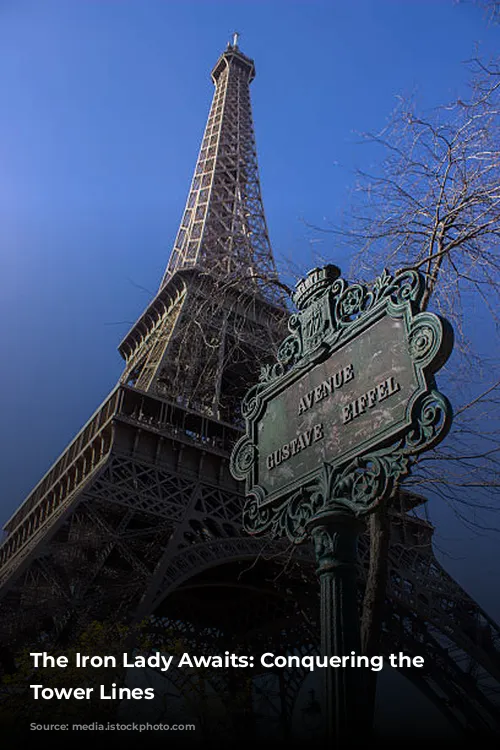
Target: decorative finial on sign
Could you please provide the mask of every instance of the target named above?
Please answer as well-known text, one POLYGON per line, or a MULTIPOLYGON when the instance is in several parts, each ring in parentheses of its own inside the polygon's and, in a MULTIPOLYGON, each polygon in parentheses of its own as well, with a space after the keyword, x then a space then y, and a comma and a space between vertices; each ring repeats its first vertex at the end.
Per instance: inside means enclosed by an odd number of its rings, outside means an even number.
POLYGON ((321 293, 337 279, 341 276, 341 270, 335 265, 329 264, 321 268, 315 268, 308 272, 307 276, 296 284, 295 290, 292 295, 292 300, 299 310, 305 309, 309 304, 311 300, 321 293))
POLYGON ((233 37, 232 47, 237 48, 238 46, 238 41, 240 34, 239 32, 234 32, 233 37))

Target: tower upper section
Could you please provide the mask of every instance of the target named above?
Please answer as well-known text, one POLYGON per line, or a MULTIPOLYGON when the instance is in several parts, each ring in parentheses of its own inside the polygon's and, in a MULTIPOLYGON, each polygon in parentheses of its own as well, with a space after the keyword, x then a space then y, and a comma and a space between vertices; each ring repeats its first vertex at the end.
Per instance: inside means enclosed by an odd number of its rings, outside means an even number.
POLYGON ((260 287, 265 296, 275 296, 265 282, 277 278, 261 197, 249 86, 255 75, 254 61, 240 52, 236 36, 219 58, 212 72, 215 91, 185 209, 169 262, 160 289, 164 286, 176 271, 194 266, 229 279, 240 279, 260 287))

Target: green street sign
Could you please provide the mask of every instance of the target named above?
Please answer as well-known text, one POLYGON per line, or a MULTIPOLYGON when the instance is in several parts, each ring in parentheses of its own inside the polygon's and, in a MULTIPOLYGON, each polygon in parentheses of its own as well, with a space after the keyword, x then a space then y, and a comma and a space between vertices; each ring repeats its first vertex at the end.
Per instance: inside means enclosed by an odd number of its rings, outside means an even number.
POLYGON ((452 330, 445 320, 430 312, 418 312, 423 290, 423 276, 412 270, 391 276, 385 271, 370 288, 345 283, 334 265, 312 271, 298 284, 293 299, 299 311, 289 321, 290 336, 281 344, 276 365, 263 367, 260 382, 248 391, 241 408, 246 419, 246 434, 234 448, 230 467, 235 477, 246 482, 247 501, 243 517, 246 530, 254 534, 269 531, 276 535, 285 533, 297 542, 305 537, 305 524, 319 513, 338 506, 358 516, 368 513, 392 493, 396 480, 409 472, 409 459, 439 442, 447 434, 451 421, 451 408, 446 398, 436 390, 433 375, 449 357, 453 342, 452 330))

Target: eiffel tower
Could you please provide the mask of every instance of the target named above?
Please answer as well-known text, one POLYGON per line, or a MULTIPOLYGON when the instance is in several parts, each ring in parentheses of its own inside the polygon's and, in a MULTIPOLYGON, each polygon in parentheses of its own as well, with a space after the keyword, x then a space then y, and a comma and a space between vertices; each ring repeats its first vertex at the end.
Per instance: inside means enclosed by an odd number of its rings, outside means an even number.
MULTIPOLYGON (((249 87, 255 75, 254 62, 240 51, 236 34, 213 68, 214 95, 183 217, 159 291, 118 347, 126 363, 121 380, 5 525, 6 537, 0 549, 0 637, 5 647, 36 640, 43 631, 45 643, 64 643, 94 620, 150 621, 158 630, 174 627, 194 653, 223 653, 245 643, 245 653, 314 653, 318 648, 318 597, 311 550, 305 546, 292 551, 284 544, 246 537, 241 528, 243 491, 228 469, 230 450, 243 431, 238 405, 247 388, 257 380, 261 361, 272 360, 284 333, 287 311, 271 250, 260 191, 249 87)), ((405 491, 391 510, 390 578, 386 598, 382 649, 424 656, 433 667, 406 673, 458 728, 491 734, 499 731, 500 629, 442 568, 432 552, 432 526, 408 512, 424 500, 405 491)), ((298 669, 280 672, 277 718, 286 732, 306 673, 298 669)), ((365 536, 361 541, 360 593, 366 576, 370 546, 365 536)), ((177 687, 181 693, 190 676, 176 675, 177 687)))

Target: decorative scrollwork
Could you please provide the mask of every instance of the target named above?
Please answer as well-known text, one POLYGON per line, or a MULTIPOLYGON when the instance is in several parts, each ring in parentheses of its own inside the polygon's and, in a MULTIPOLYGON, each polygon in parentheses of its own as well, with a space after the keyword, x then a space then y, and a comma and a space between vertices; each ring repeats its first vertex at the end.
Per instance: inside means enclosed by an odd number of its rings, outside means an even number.
POLYGON ((419 303, 424 289, 422 278, 419 273, 413 270, 405 270, 397 272, 393 278, 385 268, 383 272, 374 282, 372 290, 373 296, 373 304, 377 303, 382 299, 390 298, 393 304, 400 305, 409 302, 419 303))
POLYGON ((343 278, 339 278, 331 285, 330 292, 333 298, 342 296, 347 285, 343 278))
POLYGON ((360 285, 353 285, 348 287, 340 297, 338 297, 335 308, 335 312, 337 320, 340 324, 344 323, 351 322, 364 313, 371 305, 373 296, 369 294, 364 286, 360 285))
POLYGON ((422 278, 418 272, 411 270, 406 270, 397 274, 395 280, 395 289, 391 294, 393 301, 397 304, 402 304, 408 301, 414 302, 418 306, 421 300, 424 290, 424 284, 422 278))
POLYGON ((424 360, 434 347, 435 341, 435 332, 433 328, 427 325, 423 324, 413 331, 410 340, 410 353, 414 361, 424 360))
POLYGON ((452 408, 447 398, 438 391, 432 390, 417 400, 413 407, 412 414, 412 429, 406 434, 404 451, 409 455, 419 453, 432 447, 445 437, 450 427, 452 418, 452 408))
POLYGON ((281 365, 285 366, 290 364, 300 357, 301 353, 301 340, 296 334, 292 334, 285 339, 280 346, 278 352, 278 360, 281 365))
POLYGON ((284 368, 281 362, 279 362, 272 364, 267 364, 262 366, 260 372, 259 380, 261 384, 266 385, 272 382, 282 376, 284 372, 284 368))
POLYGON ((248 494, 243 512, 243 526, 246 531, 251 534, 258 534, 263 533, 268 529, 271 522, 271 508, 264 506, 264 494, 262 489, 258 486, 254 486, 251 493, 248 494))
POLYGON ((412 324, 409 337, 409 348, 412 359, 421 366, 424 366, 438 355, 443 339, 443 328, 440 321, 436 316, 424 312, 415 317, 412 324))
POLYGON ((362 516, 373 510, 379 503, 382 498, 391 492, 395 482, 402 474, 406 473, 408 464, 406 457, 400 453, 382 450, 368 453, 355 458, 342 470, 336 470, 329 465, 329 484, 325 487, 326 464, 318 479, 318 488, 321 498, 320 511, 324 512, 339 508, 348 510, 357 516, 362 516))
POLYGON ((247 420, 252 418, 257 414, 261 404, 260 392, 263 387, 263 383, 258 383, 250 388, 245 395, 241 405, 242 416, 247 420))
POLYGON ((235 477, 240 480, 244 480, 251 469, 256 459, 256 449, 254 445, 248 437, 245 434, 237 443, 234 448, 231 458, 231 471, 235 477))
POLYGON ((337 558, 341 541, 339 532, 329 533, 325 527, 320 526, 312 530, 312 535, 314 543, 315 555, 321 569, 328 569, 331 565, 332 560, 337 558))
POLYGON ((334 299, 334 317, 337 324, 335 328, 339 328, 344 332, 353 324, 368 313, 383 300, 388 300, 396 307, 406 303, 418 303, 423 293, 423 284, 421 276, 415 271, 409 270, 401 272, 393 278, 385 268, 382 275, 377 278, 370 289, 360 283, 349 286, 343 286, 341 291, 335 292, 332 284, 332 295, 334 299))

